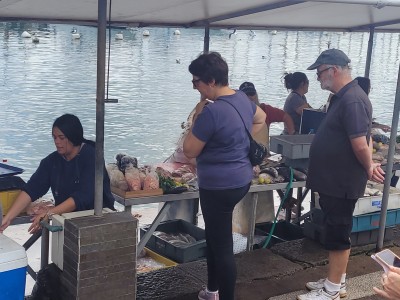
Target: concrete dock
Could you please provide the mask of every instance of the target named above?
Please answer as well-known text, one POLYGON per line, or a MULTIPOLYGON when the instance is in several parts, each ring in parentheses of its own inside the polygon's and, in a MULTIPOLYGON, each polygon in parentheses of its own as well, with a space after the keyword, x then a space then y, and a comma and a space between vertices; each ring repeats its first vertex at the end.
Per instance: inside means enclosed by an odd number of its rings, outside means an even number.
MULTIPOLYGON (((283 300, 296 299, 297 294, 306 293, 305 282, 318 280, 327 276, 327 251, 318 243, 306 238, 285 242, 276 244, 269 249, 260 249, 235 255, 238 273, 235 294, 237 300, 283 300)), ((198 292, 206 282, 206 260, 201 260, 178 265, 174 267, 151 272, 138 276, 137 300, 196 300, 198 292)), ((348 295, 346 299, 362 299, 366 300, 381 299, 373 291, 372 286, 380 287, 380 278, 383 272, 382 268, 374 261, 369 256, 375 252, 376 243, 364 246, 353 247, 351 254, 347 272, 348 288, 348 295)), ((400 226, 394 230, 394 239, 385 243, 384 248, 389 248, 400 256, 400 226)))

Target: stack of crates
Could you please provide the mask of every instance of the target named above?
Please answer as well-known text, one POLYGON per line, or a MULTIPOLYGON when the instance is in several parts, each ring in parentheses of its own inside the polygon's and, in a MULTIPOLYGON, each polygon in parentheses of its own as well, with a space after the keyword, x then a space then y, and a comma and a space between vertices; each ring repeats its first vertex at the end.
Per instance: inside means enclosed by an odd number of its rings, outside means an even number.
MULTIPOLYGON (((379 228, 381 208, 382 199, 382 195, 374 196, 360 198, 356 204, 355 210, 353 214, 353 224, 351 238, 353 246, 364 245, 377 242, 379 228)), ((393 237, 393 230, 395 225, 400 224, 400 190, 392 188, 389 196, 388 205, 388 209, 386 217, 385 233, 384 240, 391 240, 393 237)), ((318 241, 324 244, 325 240, 325 232, 323 226, 323 214, 318 204, 318 200, 316 200, 316 209, 313 210, 309 218, 304 221, 304 235, 310 238, 318 241)))
POLYGON ((24 180, 17 176, 7 176, 5 177, 0 177, 0 203, 2 207, 2 215, 6 215, 8 211, 17 197, 25 183, 24 180))
MULTIPOLYGON (((353 225, 352 232, 356 232, 360 234, 364 232, 371 232, 371 242, 376 242, 379 228, 382 200, 382 194, 377 196, 372 196, 360 198, 356 204, 355 210, 353 214, 353 225)), ((400 224, 400 190, 391 187, 388 200, 388 208, 386 216, 385 231, 385 239, 387 240, 393 238, 393 229, 395 225, 400 224)))

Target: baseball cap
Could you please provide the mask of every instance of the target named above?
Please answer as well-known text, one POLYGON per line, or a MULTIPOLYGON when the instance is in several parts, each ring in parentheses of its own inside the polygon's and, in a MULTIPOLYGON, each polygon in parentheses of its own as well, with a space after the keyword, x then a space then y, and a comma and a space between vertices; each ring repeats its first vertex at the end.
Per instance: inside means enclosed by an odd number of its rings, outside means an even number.
POLYGON ((350 60, 344 52, 338 49, 330 49, 323 51, 319 56, 315 62, 315 63, 308 67, 307 70, 313 70, 324 64, 332 65, 345 66, 349 64, 351 60, 350 60))
POLYGON ((255 87, 253 83, 249 82, 244 82, 240 85, 239 90, 244 92, 245 94, 249 96, 253 96, 257 93, 255 87))

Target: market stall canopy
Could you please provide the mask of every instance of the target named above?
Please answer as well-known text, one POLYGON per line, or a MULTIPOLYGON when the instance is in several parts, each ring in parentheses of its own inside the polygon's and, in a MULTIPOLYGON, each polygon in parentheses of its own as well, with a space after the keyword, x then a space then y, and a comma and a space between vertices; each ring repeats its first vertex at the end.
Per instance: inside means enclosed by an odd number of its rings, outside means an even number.
MULTIPOLYGON (((169 27, 203 27, 209 24, 210 28, 217 28, 299 30, 365 31, 369 31, 370 27, 374 27, 375 31, 394 32, 400 32, 400 0, 387 1, 383 0, 322 0, 318 1, 278 0, 151 0, 144 1, 134 0, 113 0, 112 5, 111 21, 114 26, 142 27, 146 26, 169 27)), ((98 17, 98 0, 0 0, 0 21, 33 21, 55 23, 66 23, 96 25, 98 17)))

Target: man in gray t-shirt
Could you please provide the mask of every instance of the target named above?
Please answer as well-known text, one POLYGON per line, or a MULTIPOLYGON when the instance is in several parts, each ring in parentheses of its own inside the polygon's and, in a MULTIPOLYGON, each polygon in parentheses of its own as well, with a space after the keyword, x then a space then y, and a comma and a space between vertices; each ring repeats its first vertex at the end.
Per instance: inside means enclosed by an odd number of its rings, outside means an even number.
POLYGON ((329 49, 322 52, 314 64, 310 66, 309 70, 317 69, 317 77, 322 89, 329 90, 334 94, 329 109, 314 138, 310 150, 310 159, 307 186, 313 191, 319 193, 319 203, 324 214, 325 246, 329 253, 328 278, 306 283, 306 287, 311 291, 306 294, 297 296, 297 300, 326 300, 333 299, 337 300, 347 295, 345 279, 351 244, 350 237, 352 226, 352 217, 357 199, 363 196, 366 185, 367 179, 383 182, 383 172, 379 165, 372 162, 372 146, 370 134, 372 119, 372 105, 367 96, 355 81, 351 79, 350 60, 342 51, 336 49, 329 49))

